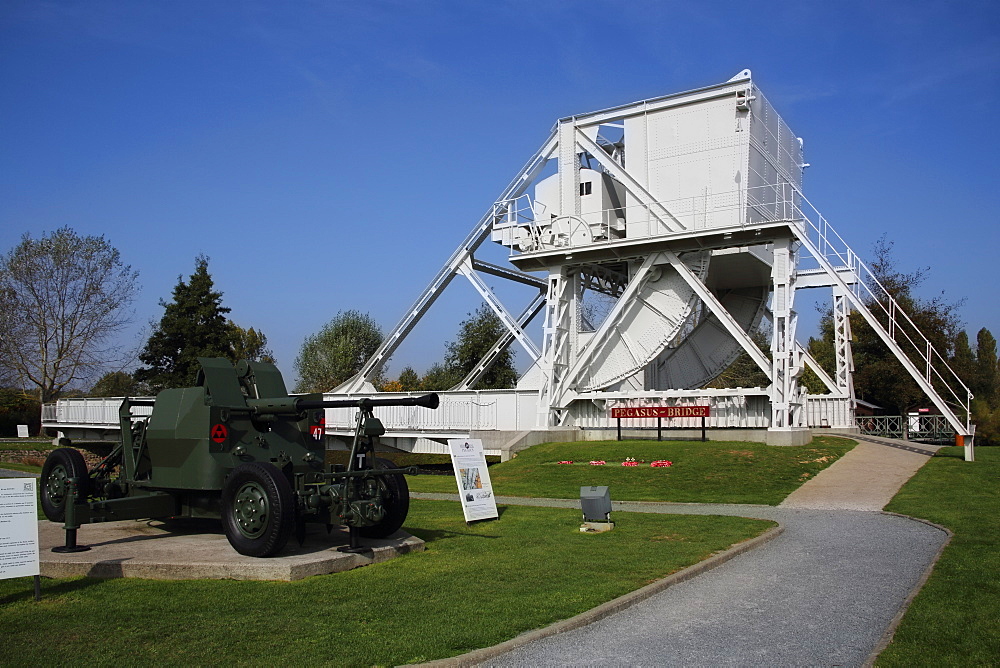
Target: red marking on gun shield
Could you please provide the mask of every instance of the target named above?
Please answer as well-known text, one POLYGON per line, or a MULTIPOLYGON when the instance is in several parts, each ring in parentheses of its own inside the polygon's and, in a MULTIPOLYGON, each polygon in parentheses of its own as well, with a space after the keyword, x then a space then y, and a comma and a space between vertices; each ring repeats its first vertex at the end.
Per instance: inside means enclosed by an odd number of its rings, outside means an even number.
POLYGON ((219 423, 214 425, 211 430, 210 435, 212 440, 217 443, 222 443, 226 441, 228 437, 228 428, 223 424, 219 423))
POLYGON ((325 428, 325 417, 321 417, 319 420, 319 424, 310 427, 310 434, 314 440, 322 440, 324 434, 325 428))

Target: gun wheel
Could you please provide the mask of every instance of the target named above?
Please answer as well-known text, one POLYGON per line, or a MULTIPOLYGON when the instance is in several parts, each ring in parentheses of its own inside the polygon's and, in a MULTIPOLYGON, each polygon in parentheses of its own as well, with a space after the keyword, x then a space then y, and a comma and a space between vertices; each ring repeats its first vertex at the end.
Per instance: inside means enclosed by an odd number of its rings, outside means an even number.
POLYGON ((60 448, 51 452, 44 463, 40 477, 41 505, 46 518, 54 522, 63 522, 65 518, 65 506, 69 492, 69 478, 77 478, 79 499, 84 500, 89 496, 89 481, 86 463, 79 451, 71 448, 60 448))
MULTIPOLYGON (((382 520, 377 524, 358 528, 358 532, 361 536, 369 538, 382 538, 390 536, 400 528, 407 517, 409 505, 409 495, 408 486, 404 474, 391 474, 393 475, 382 476, 378 479, 383 486, 382 490, 385 509, 385 514, 382 520)), ((381 458, 376 458, 376 468, 385 469, 395 468, 395 464, 389 460, 381 458)))
POLYGON ((293 492, 287 479, 273 464, 262 462, 251 462, 238 465, 228 477, 223 490, 223 523, 226 536, 233 548, 240 554, 257 557, 273 556, 284 547, 295 525, 293 492))

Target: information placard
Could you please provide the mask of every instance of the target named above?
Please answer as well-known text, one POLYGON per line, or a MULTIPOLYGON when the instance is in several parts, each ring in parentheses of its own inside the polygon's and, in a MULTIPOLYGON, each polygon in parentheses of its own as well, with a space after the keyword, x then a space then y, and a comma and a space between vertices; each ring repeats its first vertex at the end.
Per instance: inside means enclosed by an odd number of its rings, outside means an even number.
POLYGON ((449 439, 448 442, 453 466, 466 522, 497 519, 499 516, 488 471, 481 439, 449 439))
POLYGON ((33 478, 0 478, 0 579, 31 576, 40 575, 39 562, 38 523, 36 506, 37 480, 33 478))

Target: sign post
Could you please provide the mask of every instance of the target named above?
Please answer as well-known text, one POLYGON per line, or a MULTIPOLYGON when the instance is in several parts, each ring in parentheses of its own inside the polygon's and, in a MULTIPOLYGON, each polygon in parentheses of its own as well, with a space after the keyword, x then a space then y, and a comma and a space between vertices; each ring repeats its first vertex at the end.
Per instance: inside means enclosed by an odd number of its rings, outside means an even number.
POLYGON ((498 519, 499 515, 494 496, 481 439, 449 439, 448 443, 466 523, 487 520, 498 519))
POLYGON ((34 576, 35 584, 35 599, 40 600, 40 576, 38 529, 36 504, 37 490, 37 480, 33 478, 0 478, 0 579, 34 576))
POLYGON ((621 441, 621 419, 626 418, 657 418, 657 441, 662 440, 662 418, 689 418, 696 417, 701 418, 701 440, 706 442, 706 419, 711 413, 711 407, 707 405, 696 405, 694 406, 650 406, 628 407, 611 407, 610 417, 617 420, 618 441, 621 441))

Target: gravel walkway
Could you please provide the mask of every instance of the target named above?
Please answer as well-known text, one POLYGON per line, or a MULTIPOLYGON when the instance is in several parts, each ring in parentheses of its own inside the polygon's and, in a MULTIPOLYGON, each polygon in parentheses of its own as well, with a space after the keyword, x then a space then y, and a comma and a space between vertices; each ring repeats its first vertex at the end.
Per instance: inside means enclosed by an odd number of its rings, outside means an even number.
MULTIPOLYGON (((675 585, 624 610, 574 630, 526 642, 510 651, 482 662, 485 666, 862 666, 869 662, 896 618, 922 583, 949 537, 946 532, 927 523, 878 511, 887 500, 926 460, 930 447, 919 461, 899 456, 903 448, 893 443, 879 443, 889 448, 859 447, 840 460, 845 463, 811 482, 816 493, 783 507, 748 505, 682 504, 614 502, 614 511, 743 516, 775 520, 785 528, 780 536, 709 571, 675 585), (858 506, 857 465, 867 469, 863 503, 858 506)), ((531 499, 498 497, 498 504, 579 507, 578 500, 531 499)), ((413 494, 414 497, 455 499, 454 495, 413 494)), ((468 664, 459 657, 441 663, 468 664)), ((906 443, 906 455, 915 454, 906 443)))

